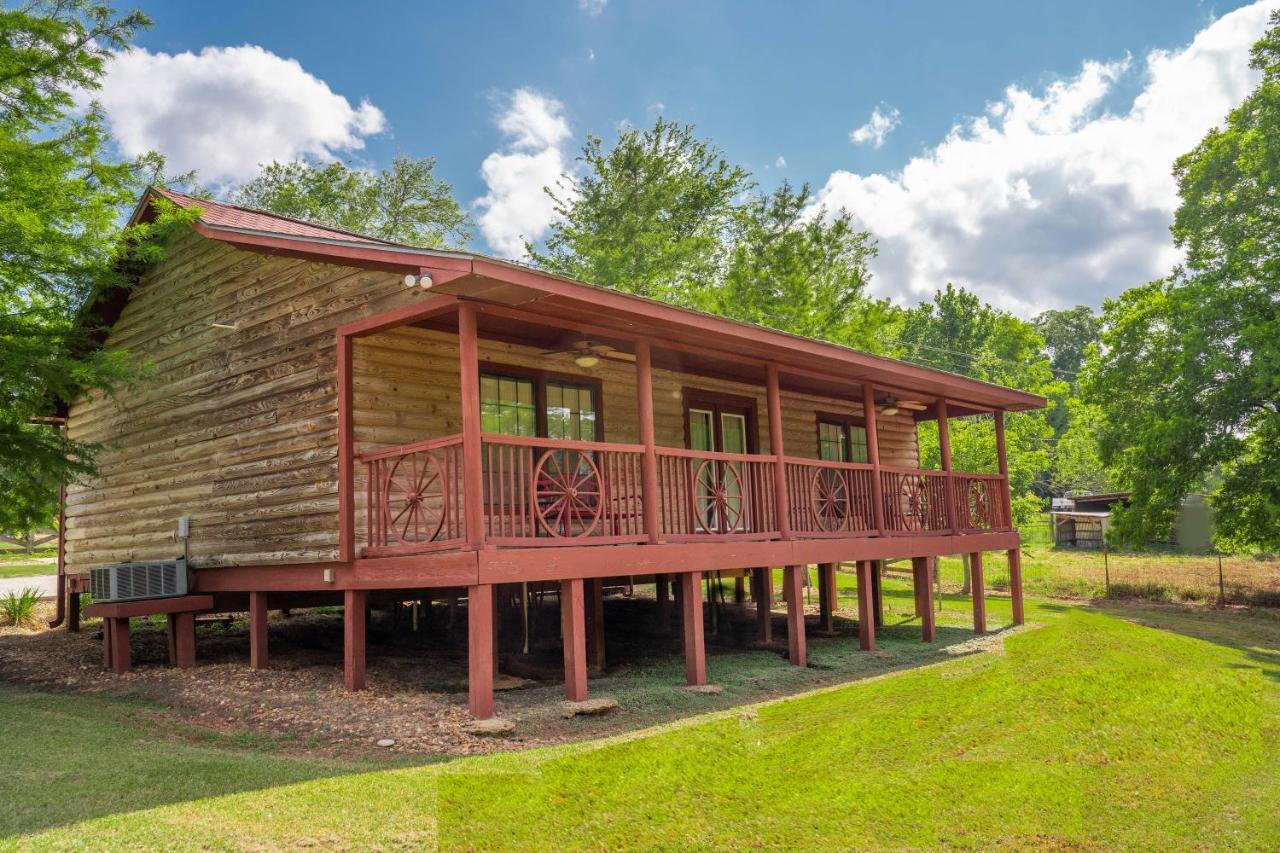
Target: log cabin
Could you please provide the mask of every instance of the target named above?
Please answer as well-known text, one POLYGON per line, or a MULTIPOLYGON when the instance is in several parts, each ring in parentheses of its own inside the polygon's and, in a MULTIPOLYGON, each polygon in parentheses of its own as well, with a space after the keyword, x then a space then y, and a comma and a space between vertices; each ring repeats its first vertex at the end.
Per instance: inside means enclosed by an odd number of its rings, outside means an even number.
POLYGON ((250 666, 267 665, 267 610, 321 603, 343 606, 345 687, 359 691, 365 684, 365 618, 370 601, 448 593, 466 602, 470 712, 481 719, 494 715, 495 594, 502 586, 538 582, 559 592, 566 698, 587 698, 587 613, 599 614, 602 583, 611 577, 653 583, 662 605, 676 587, 688 685, 706 683, 701 578, 710 571, 749 578, 764 640, 770 633, 774 567, 782 567, 789 663, 806 665, 802 579, 817 564, 823 619, 830 619, 837 562, 857 565, 860 645, 874 649, 872 561, 910 558, 924 641, 935 639, 929 593, 931 557, 972 554, 974 629, 985 631, 982 553, 1006 552, 1016 621, 1023 621, 1018 535, 1011 525, 1003 415, 1045 405, 1037 396, 908 363, 681 308, 480 255, 411 247, 153 187, 141 199, 134 220, 153 220, 157 198, 200 210, 198 218, 131 287, 104 294, 90 308, 108 350, 124 350, 151 366, 147 379, 114 394, 92 393, 67 406, 66 429, 72 439, 100 444, 99 475, 66 488, 59 570, 59 608, 74 631, 93 569, 180 557, 189 581, 177 595, 94 602, 83 611, 104 618, 104 665, 128 670, 130 616, 168 614, 173 662, 189 666, 194 658, 193 613, 249 611, 250 666), (949 418, 991 418, 998 449, 998 471, 956 472, 950 464, 949 418), (941 470, 922 470, 915 427, 928 419, 939 425, 941 470))

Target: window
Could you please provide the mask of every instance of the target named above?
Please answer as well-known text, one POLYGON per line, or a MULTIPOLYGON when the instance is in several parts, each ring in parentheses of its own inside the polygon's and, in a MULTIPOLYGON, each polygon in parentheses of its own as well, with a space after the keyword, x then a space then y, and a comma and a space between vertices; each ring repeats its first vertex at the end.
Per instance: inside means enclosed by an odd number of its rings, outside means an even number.
POLYGON ((534 382, 529 378, 485 373, 481 377, 481 424, 484 432, 518 436, 536 436, 538 423, 534 382))
POLYGON ((589 386, 549 380, 546 385, 546 412, 547 434, 548 438, 593 441, 597 438, 594 389, 589 386))
POLYGON ((818 426, 819 458, 826 461, 865 463, 869 460, 865 426, 853 419, 824 418, 819 419, 818 426))
POLYGON ((499 368, 481 373, 481 427, 483 432, 507 435, 591 441, 598 440, 601 434, 596 385, 549 378, 542 373, 532 372, 525 374, 501 372, 499 368))

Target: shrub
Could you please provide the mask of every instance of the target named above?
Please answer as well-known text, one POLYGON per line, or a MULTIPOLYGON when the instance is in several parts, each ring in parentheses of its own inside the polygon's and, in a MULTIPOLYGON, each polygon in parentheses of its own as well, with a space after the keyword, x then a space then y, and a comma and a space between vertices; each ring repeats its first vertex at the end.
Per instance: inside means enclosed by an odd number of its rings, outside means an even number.
POLYGON ((40 589, 25 587, 19 592, 10 591, 6 597, 0 599, 0 610, 11 625, 20 626, 35 625, 35 609, 41 597, 40 589))

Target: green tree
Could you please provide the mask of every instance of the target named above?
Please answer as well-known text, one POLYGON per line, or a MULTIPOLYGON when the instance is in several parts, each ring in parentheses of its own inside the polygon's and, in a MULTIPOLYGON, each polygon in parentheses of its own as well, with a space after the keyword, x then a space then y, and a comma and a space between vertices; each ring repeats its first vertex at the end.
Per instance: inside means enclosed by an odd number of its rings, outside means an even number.
POLYGON ((120 281, 132 264, 145 262, 155 248, 143 230, 134 230, 126 242, 120 224, 122 211, 132 202, 135 176, 129 164, 116 162, 109 154, 104 118, 96 107, 78 112, 73 93, 95 89, 111 52, 125 47, 148 19, 139 11, 121 15, 92 0, 63 0, 0 8, 0 423, 0 530, 14 532, 45 524, 56 511, 58 483, 93 471, 91 447, 64 439, 40 419, 55 415, 58 400, 69 400, 88 387, 110 387, 133 374, 126 355, 102 353, 93 346, 94 329, 76 318, 79 310, 101 288, 120 281))
POLYGON ((807 184, 796 191, 785 181, 774 193, 752 199, 743 207, 741 231, 736 235, 723 283, 712 290, 711 309, 726 316, 816 338, 868 349, 879 348, 878 333, 892 313, 887 302, 870 299, 865 292, 871 276, 867 265, 876 252, 869 232, 856 230, 847 212, 828 217, 826 209, 811 210, 812 197, 807 184))
POLYGON ((1128 291, 1104 305, 1102 347, 1086 366, 1084 392, 1105 414, 1099 450, 1121 485, 1132 489, 1131 507, 1117 514, 1111 532, 1124 542, 1136 544, 1168 536, 1184 494, 1202 489, 1221 470, 1222 482, 1214 498, 1219 539, 1234 547, 1280 548, 1280 467, 1275 466, 1275 439, 1280 433, 1280 193, 1280 13, 1274 13, 1267 34, 1253 47, 1251 65, 1263 74, 1258 87, 1174 167, 1181 200, 1172 229, 1175 242, 1185 253, 1185 263, 1168 277, 1128 291))
POLYGON ((317 165, 302 160, 285 163, 274 162, 261 168, 260 174, 233 194, 236 203, 413 246, 433 248, 461 248, 473 237, 473 220, 457 203, 451 185, 435 177, 435 158, 414 159, 403 155, 395 157, 390 167, 377 172, 352 168, 340 162, 317 165))
POLYGON ((732 231, 739 225, 740 198, 754 187, 746 170, 730 163, 719 149, 695 136, 693 127, 658 119, 651 130, 623 129, 613 147, 606 150, 600 136, 589 136, 577 160, 584 168, 581 175, 564 175, 556 188, 545 188, 555 203, 556 217, 542 252, 530 245, 526 248, 536 264, 563 275, 686 306, 705 308, 714 295, 709 288, 724 276, 732 231))

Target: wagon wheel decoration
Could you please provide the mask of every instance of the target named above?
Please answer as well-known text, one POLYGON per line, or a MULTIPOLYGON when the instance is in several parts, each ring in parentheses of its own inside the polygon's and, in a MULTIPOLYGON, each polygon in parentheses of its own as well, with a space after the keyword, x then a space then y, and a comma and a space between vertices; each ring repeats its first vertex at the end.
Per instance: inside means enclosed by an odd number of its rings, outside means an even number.
POLYGON ((387 472, 382 489, 385 526, 402 545, 433 541, 439 533, 445 521, 447 499, 442 468, 433 454, 418 452, 399 457, 387 472))
POLYGON ((911 531, 925 529, 929 511, 929 501, 924 479, 917 476, 903 476, 899 484, 899 507, 902 518, 904 529, 911 531))
POLYGON ((693 481, 699 486, 695 498, 695 509, 701 522, 709 529, 718 529, 722 532, 735 531, 743 520, 744 504, 741 476, 738 470, 731 464, 720 463, 715 460, 709 459, 701 461, 693 481))
POLYGON ((966 491, 966 509, 970 528, 985 528, 990 526, 991 512, 991 501, 987 482, 979 480, 975 480, 970 482, 966 491))
POLYGON ((590 454, 575 450, 548 450, 542 455, 534 469, 532 479, 534 492, 533 503, 539 524, 546 533, 553 536, 581 537, 591 534, 598 525, 602 510, 601 474, 590 454), (575 527, 582 528, 573 533, 575 527))
POLYGON ((821 468, 814 471, 810 482, 811 510, 815 524, 821 530, 828 532, 836 531, 844 527, 850 518, 851 502, 845 478, 838 471, 828 468, 821 468))

